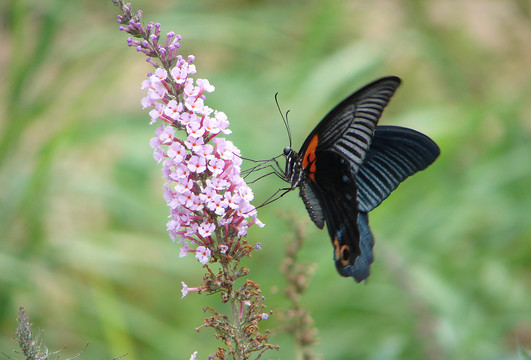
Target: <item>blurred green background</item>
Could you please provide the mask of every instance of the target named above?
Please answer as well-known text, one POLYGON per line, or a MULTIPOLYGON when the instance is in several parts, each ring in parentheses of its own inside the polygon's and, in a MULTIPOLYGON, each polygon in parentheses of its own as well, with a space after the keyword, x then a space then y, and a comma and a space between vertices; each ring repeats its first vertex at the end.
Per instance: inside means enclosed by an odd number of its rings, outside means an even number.
MULTIPOLYGON (((199 77, 207 77, 217 88, 207 99, 210 106, 228 113, 233 133, 230 137, 248 158, 267 158, 280 153, 288 141, 273 99, 277 90, 283 110, 289 109, 295 149, 328 110, 358 87, 383 75, 399 75, 404 81, 385 113, 382 123, 409 126, 427 134, 439 143, 443 153, 432 167, 408 180, 371 215, 371 226, 376 239, 375 260, 368 283, 359 285, 336 274, 328 235, 312 226, 295 192, 259 211, 266 228, 250 230, 249 241, 261 243, 263 250, 243 263, 251 269, 250 278, 259 283, 272 311, 289 306, 281 290, 286 285, 278 269, 291 228, 278 211, 308 220, 308 237, 299 259, 318 265, 302 304, 313 314, 321 341, 314 348, 327 359, 520 359, 518 347, 531 348, 531 4, 528 0, 324 1, 196 0, 136 1, 132 7, 144 9, 144 20, 163 23, 163 32, 174 31, 183 36, 181 54, 195 54, 199 77)), ((192 286, 201 282, 202 268, 192 256, 183 259, 165 231, 168 210, 162 196, 160 166, 153 161, 149 142, 154 130, 140 104, 140 84, 151 67, 126 42, 127 34, 118 31, 112 1, 10 0, 0 3, 0 221, 0 350, 12 356, 18 306, 24 305, 36 327, 46 330, 47 343, 53 351, 64 346, 67 358, 89 344, 83 359, 108 359, 128 353, 127 359, 187 359, 195 349, 204 360, 218 345, 210 330, 193 331, 203 320, 202 306, 220 307, 216 297, 190 295, 181 301, 180 280, 192 286)), ((273 330, 270 341, 281 346, 279 353, 268 352, 263 358, 295 359, 293 341, 278 330, 278 317, 263 322, 273 330)), ((282 185, 279 179, 269 178, 253 186, 257 205, 282 185)))

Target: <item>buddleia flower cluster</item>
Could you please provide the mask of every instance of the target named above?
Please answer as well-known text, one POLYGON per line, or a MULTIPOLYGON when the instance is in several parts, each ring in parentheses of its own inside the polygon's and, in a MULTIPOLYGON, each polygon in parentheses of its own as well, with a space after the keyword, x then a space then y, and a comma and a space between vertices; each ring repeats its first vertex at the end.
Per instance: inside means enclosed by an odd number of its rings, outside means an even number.
POLYGON ((257 218, 256 209, 250 203, 254 195, 240 175, 242 161, 240 151, 233 143, 222 136, 231 133, 226 114, 211 108, 206 104, 206 94, 214 92, 215 88, 207 79, 193 79, 196 69, 193 55, 185 58, 177 54, 181 37, 172 32, 166 34, 166 41, 161 41, 160 24, 151 22, 145 28, 140 22, 141 12, 135 16, 119 15, 118 21, 128 26, 121 26, 121 30, 144 39, 143 41, 129 37, 127 44, 148 55, 147 61, 157 67, 141 85, 148 93, 142 100, 143 109, 152 108, 149 113, 151 119, 150 124, 160 123, 150 144, 153 149, 155 160, 162 164, 164 182, 164 197, 170 209, 170 219, 166 226, 172 240, 182 244, 180 254, 184 256, 191 252, 203 265, 220 257, 215 255, 233 253, 239 239, 246 235, 248 227, 254 224, 264 226, 257 218), (159 58, 162 66, 156 63, 152 58, 159 58))
MULTIPOLYGON (((216 89, 208 80, 194 77, 197 72, 193 56, 183 57, 177 53, 181 38, 172 31, 161 37, 160 24, 151 22, 144 27, 141 12, 133 13, 130 6, 121 0, 112 0, 124 13, 118 16, 120 29, 130 34, 127 43, 147 56, 146 60, 156 68, 141 85, 147 94, 142 100, 143 109, 149 109, 150 124, 159 124, 150 142, 155 160, 162 164, 164 197, 170 209, 170 214, 167 229, 172 240, 181 244, 180 255, 185 256, 192 252, 205 270, 200 286, 190 287, 182 281, 182 298, 190 292, 213 294, 218 293, 222 303, 229 303, 232 314, 228 316, 208 307, 202 309, 210 314, 197 329, 212 328, 224 345, 208 358, 226 359, 233 358, 244 359, 259 358, 265 351, 279 347, 268 343, 268 331, 260 332, 259 322, 268 319, 272 312, 265 312, 264 298, 258 285, 249 279, 237 286, 235 282, 249 273, 248 269, 240 265, 240 260, 256 249, 260 251, 260 243, 252 246, 244 238, 251 225, 264 226, 257 218, 256 208, 250 203, 253 198, 253 193, 241 176, 242 159, 239 149, 223 136, 231 133, 226 114, 208 107, 205 97, 216 89), (217 263, 217 269, 211 268, 212 263, 217 263)), ((196 359, 197 351, 190 358, 196 359)))
POLYGON ((222 112, 214 110, 205 105, 205 93, 214 92, 214 87, 205 79, 194 80, 189 76, 196 72, 190 56, 186 61, 179 57, 177 64, 169 71, 159 68, 143 82, 142 88, 147 90, 147 96, 141 101, 144 107, 155 107, 150 112, 151 122, 162 121, 150 143, 154 151, 154 159, 162 163, 164 179, 164 197, 170 209, 171 219, 166 225, 172 240, 182 243, 181 256, 193 251, 197 259, 203 264, 208 262, 214 248, 224 255, 239 238, 246 235, 248 227, 253 224, 264 226, 256 217, 256 209, 249 203, 253 198, 252 192, 240 175, 241 158, 240 151, 232 142, 220 136, 220 134, 229 134, 227 116, 222 112), (183 96, 179 101, 173 99, 169 93, 172 82, 183 96), (186 136, 183 140, 175 134, 179 130, 185 130, 186 136))

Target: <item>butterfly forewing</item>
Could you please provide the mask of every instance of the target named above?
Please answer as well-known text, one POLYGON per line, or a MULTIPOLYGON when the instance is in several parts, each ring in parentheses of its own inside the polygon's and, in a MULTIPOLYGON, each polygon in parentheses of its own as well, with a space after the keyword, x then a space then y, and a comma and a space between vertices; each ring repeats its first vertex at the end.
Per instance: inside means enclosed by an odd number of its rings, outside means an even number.
POLYGON ((366 153, 370 146, 375 128, 384 109, 400 83, 400 79, 396 77, 386 77, 369 84, 348 97, 327 114, 306 140, 299 153, 304 158, 305 151, 328 150, 335 152, 347 160, 353 172, 357 172, 362 163, 366 153))

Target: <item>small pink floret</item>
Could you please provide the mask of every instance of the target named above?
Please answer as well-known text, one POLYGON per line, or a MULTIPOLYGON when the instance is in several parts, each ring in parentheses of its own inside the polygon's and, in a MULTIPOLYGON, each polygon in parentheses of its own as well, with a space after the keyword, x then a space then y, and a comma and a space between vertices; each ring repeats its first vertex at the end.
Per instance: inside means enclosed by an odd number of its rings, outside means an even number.
POLYGON ((195 251, 196 255, 195 255, 199 262, 204 265, 204 264, 208 263, 209 259, 211 255, 211 250, 204 246, 198 246, 195 251))

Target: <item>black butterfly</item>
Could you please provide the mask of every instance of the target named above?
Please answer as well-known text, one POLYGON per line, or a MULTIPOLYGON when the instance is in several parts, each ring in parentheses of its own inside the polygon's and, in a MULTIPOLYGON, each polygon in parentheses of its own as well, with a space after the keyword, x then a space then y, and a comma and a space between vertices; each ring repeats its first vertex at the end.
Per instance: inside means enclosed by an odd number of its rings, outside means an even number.
POLYGON ((338 272, 344 277, 353 277, 358 283, 368 277, 373 259, 372 250, 374 242, 368 223, 368 213, 379 205, 403 180, 433 163, 440 153, 438 146, 428 137, 414 130, 396 126, 376 126, 382 113, 401 81, 398 77, 390 76, 372 82, 348 97, 327 114, 306 139, 298 153, 289 147, 285 148, 283 154, 287 160, 285 170, 278 175, 292 186, 286 192, 300 187, 300 195, 313 222, 321 229, 326 225, 334 248, 334 258, 338 272))

